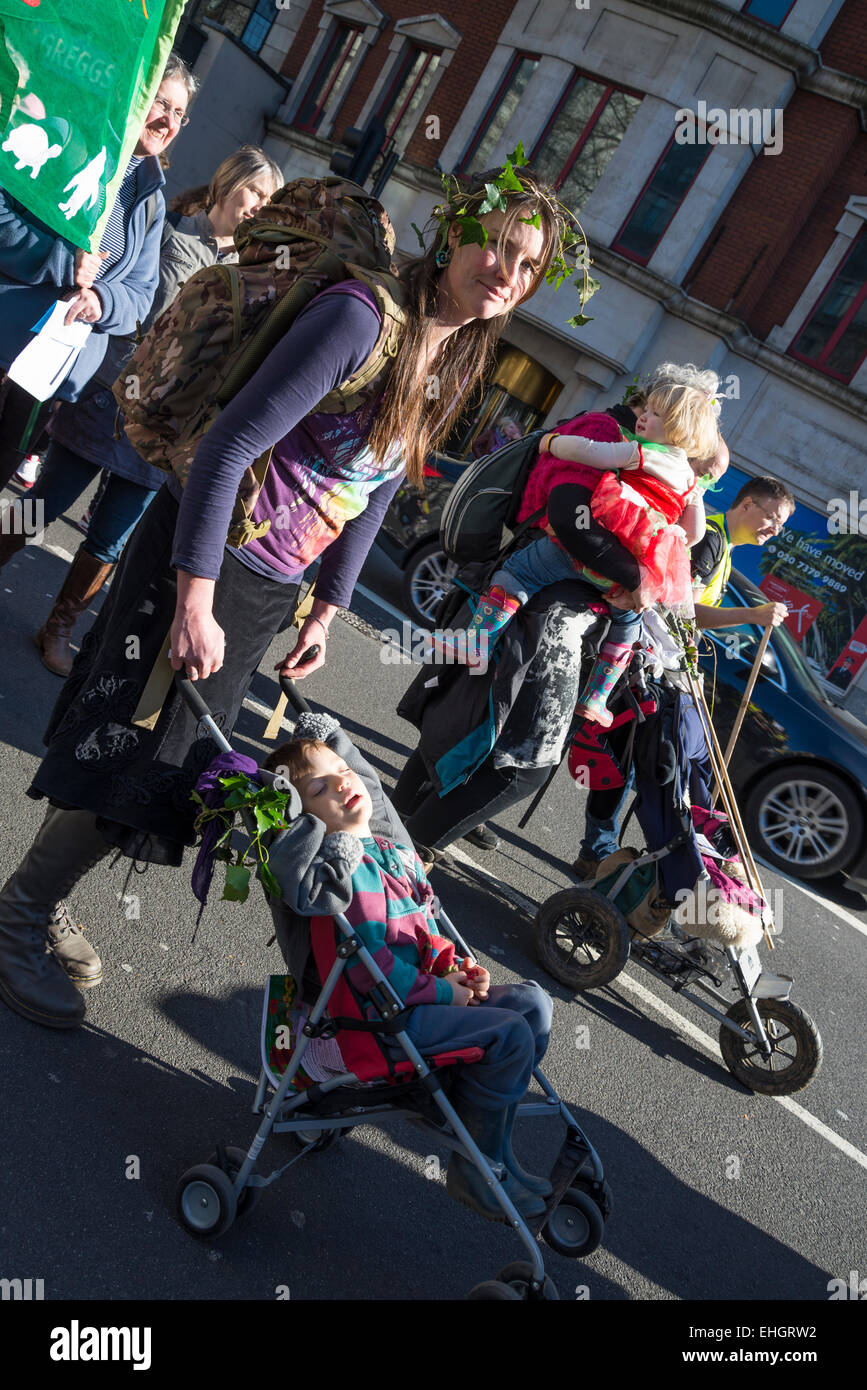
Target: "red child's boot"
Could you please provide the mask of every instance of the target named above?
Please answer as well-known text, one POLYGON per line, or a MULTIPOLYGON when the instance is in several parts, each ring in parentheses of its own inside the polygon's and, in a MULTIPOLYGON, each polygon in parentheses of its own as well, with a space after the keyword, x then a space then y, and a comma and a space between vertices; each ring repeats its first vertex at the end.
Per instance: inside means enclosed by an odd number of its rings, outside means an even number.
POLYGON ((521 606, 521 601, 506 593, 498 584, 482 594, 472 620, 465 634, 444 634, 437 632, 431 634, 432 654, 445 656, 447 660, 473 667, 487 668, 489 650, 497 635, 509 622, 521 606))
POLYGON ((613 717, 607 707, 607 702, 622 672, 629 663, 633 653, 633 646, 605 642, 602 646, 584 691, 576 707, 576 713, 605 727, 609 727, 613 717))

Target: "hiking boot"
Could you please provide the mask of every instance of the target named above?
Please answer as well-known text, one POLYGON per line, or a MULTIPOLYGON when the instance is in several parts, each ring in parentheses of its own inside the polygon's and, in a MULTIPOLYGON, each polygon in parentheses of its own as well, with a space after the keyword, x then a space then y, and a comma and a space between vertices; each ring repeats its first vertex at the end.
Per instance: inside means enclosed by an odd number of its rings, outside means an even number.
POLYGON ((51 948, 48 935, 64 897, 89 869, 110 853, 110 847, 96 827, 96 817, 87 811, 50 808, 25 858, 0 893, 0 999, 21 1016, 50 1028, 72 1028, 80 1025, 85 1015, 84 1000, 51 948))
POLYGON ((572 871, 579 879, 584 880, 595 878, 596 872, 601 859, 593 855, 585 855, 581 854, 572 864, 572 871))
POLYGON ((489 827, 482 823, 474 829, 466 833, 463 837, 466 841, 485 851, 496 851, 500 845, 500 839, 489 827))
POLYGON ((102 964, 98 956, 85 938, 82 925, 74 923, 68 913, 65 903, 61 902, 54 911, 46 933, 50 948, 65 970, 71 981, 80 989, 89 988, 99 984, 102 978, 102 964))

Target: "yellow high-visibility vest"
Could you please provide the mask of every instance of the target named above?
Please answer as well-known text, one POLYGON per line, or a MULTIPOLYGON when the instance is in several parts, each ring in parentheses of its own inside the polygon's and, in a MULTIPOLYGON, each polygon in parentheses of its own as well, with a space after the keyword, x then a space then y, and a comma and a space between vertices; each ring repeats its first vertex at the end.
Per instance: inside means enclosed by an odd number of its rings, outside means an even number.
POLYGON ((728 536, 724 513, 709 515, 706 519, 706 524, 721 533, 724 547, 722 557, 703 591, 694 595, 695 603, 714 607, 719 606, 732 569, 732 546, 728 536))

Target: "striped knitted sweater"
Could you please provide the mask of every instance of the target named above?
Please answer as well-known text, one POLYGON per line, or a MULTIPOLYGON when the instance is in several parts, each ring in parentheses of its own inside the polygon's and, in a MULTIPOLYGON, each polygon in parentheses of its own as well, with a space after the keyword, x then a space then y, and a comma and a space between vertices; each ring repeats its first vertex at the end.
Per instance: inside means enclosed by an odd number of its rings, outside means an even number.
MULTIPOLYGON (((455 963, 453 944, 433 933, 431 912, 434 895, 420 862, 412 852, 385 839, 364 838, 364 856, 352 875, 353 897, 345 916, 393 987, 407 1004, 452 1004, 452 990, 444 979, 438 978, 455 963)), ((347 970, 351 985, 361 994, 368 993, 374 982, 364 965, 356 964, 347 970)))

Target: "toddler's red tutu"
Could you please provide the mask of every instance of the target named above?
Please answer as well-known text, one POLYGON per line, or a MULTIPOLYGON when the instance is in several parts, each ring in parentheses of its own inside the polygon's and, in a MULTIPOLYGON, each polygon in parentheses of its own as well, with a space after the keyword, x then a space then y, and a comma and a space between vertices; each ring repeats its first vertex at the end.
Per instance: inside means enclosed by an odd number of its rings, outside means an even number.
POLYGON ((670 606, 685 602, 691 594, 691 580, 689 555, 682 529, 670 523, 637 492, 613 473, 605 473, 592 494, 591 509, 594 519, 615 535, 640 563, 644 572, 642 578, 643 585, 655 601, 670 606))

